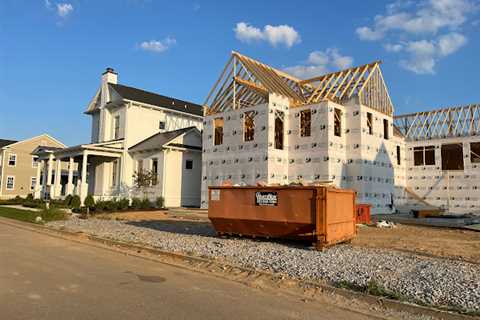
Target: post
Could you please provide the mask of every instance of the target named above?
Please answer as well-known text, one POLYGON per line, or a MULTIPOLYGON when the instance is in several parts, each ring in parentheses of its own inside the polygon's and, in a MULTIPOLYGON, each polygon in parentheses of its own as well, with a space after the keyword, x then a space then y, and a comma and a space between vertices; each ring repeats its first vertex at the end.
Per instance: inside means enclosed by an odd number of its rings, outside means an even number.
POLYGON ((62 172, 61 163, 61 159, 59 158, 56 159, 55 177, 54 186, 55 184, 54 190, 55 190, 54 194, 55 198, 59 198, 61 195, 61 170, 62 172))
POLYGON ((83 152, 82 163, 81 182, 80 194, 81 204, 83 205, 88 192, 87 175, 88 155, 86 151, 83 152))
POLYGON ((49 156, 48 163, 48 167, 46 183, 46 194, 47 192, 50 196, 51 197, 54 191, 52 187, 52 180, 53 162, 53 154, 50 154, 49 156))
POLYGON ((41 175, 41 170, 43 162, 44 161, 38 161, 37 166, 36 179, 36 183, 34 189, 34 193, 33 195, 35 199, 40 199, 41 197, 41 192, 42 186, 40 185, 41 175))
POLYGON ((46 160, 42 160, 43 176, 43 182, 41 186, 41 189, 40 196, 42 200, 44 197, 44 195, 47 191, 47 162, 46 160))
POLYGON ((66 195, 72 195, 74 187, 73 184, 73 175, 74 159, 73 157, 69 157, 68 174, 68 179, 66 189, 66 195))

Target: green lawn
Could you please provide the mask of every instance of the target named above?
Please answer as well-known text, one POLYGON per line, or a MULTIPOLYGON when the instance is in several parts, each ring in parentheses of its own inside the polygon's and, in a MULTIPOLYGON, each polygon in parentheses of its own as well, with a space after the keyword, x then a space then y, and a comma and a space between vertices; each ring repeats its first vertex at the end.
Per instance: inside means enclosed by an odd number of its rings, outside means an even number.
POLYGON ((22 221, 35 223, 36 216, 41 216, 44 222, 47 222, 57 220, 61 220, 65 219, 65 213, 58 209, 52 209, 39 211, 35 211, 25 210, 13 208, 4 207, 0 206, 0 217, 4 217, 18 220, 22 221))

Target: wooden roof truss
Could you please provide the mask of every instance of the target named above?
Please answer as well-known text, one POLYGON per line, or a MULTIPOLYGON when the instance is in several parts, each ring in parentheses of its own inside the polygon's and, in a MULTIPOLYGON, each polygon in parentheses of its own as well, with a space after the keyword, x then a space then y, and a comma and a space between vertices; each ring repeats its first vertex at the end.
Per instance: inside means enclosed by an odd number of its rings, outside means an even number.
POLYGON ((246 107, 268 102, 268 95, 273 92, 289 99, 292 107, 317 103, 326 99, 340 103, 358 95, 362 104, 389 115, 393 115, 393 106, 380 69, 380 61, 369 64, 340 71, 305 80, 301 80, 281 71, 233 51, 232 55, 214 86, 208 95, 204 104, 206 108, 206 114, 218 113, 231 109, 246 107))
POLYGON ((472 104, 464 106, 440 109, 431 111, 408 114, 394 117, 394 124, 400 130, 407 140, 421 140, 452 137, 462 137, 476 135, 480 134, 480 104, 472 104))

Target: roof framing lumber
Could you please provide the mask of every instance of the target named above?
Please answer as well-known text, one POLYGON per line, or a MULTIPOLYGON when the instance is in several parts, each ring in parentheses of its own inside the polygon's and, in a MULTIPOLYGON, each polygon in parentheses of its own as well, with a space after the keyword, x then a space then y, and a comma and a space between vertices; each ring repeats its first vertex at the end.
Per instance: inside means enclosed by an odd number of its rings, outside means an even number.
POLYGON ((341 103, 355 96, 359 97, 361 103, 376 110, 389 115, 393 115, 393 106, 380 69, 380 61, 327 74, 305 80, 301 80, 284 72, 233 51, 231 56, 220 76, 209 93, 204 103, 206 114, 221 112, 253 105, 268 101, 268 94, 276 94, 286 97, 290 102, 290 107, 295 107, 318 103, 325 100, 341 103), (243 102, 237 105, 239 101, 243 102))

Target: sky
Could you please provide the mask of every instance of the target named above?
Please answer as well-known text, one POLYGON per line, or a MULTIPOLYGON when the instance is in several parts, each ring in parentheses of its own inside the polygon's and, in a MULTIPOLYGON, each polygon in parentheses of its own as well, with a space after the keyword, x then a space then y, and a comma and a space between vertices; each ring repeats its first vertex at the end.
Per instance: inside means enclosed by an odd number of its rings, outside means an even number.
POLYGON ((202 104, 229 57, 230 52, 234 50, 302 78, 306 78, 379 60, 383 62, 382 71, 397 114, 407 113, 480 102, 479 80, 480 64, 478 56, 480 51, 480 0, 454 0, 382 1, 378 0, 348 1, 199 1, 111 0, 0 0, 0 139, 21 139, 47 133, 69 145, 90 142, 90 116, 83 114, 99 86, 101 73, 109 66, 119 73, 119 83, 202 104))

